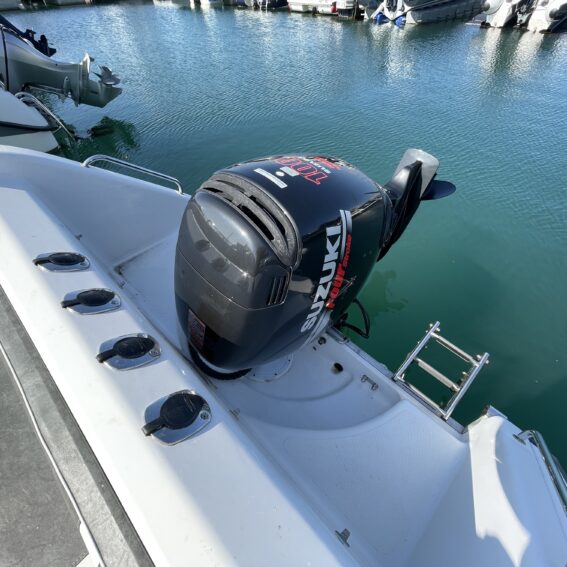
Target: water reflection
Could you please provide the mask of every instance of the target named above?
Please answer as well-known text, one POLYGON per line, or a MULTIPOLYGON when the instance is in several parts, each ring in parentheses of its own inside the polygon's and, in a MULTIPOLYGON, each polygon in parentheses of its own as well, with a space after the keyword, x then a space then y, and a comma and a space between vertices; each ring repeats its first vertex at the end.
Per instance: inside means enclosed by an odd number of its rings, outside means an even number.
POLYGON ((524 78, 537 70, 542 56, 548 59, 547 54, 553 52, 558 44, 560 37, 511 29, 479 29, 478 33, 471 43, 469 53, 469 59, 477 65, 485 81, 491 81, 491 77, 496 76, 511 77, 515 79, 524 78))
POLYGON ((435 53, 453 43, 462 32, 461 28, 462 24, 455 23, 451 24, 431 24, 424 26, 407 26, 401 29, 392 24, 380 25, 369 23, 366 28, 372 44, 368 47, 374 52, 380 51, 380 58, 384 64, 384 71, 387 77, 394 82, 407 80, 413 77, 417 66, 422 65, 425 57, 430 57, 431 52, 435 53))
MULTIPOLYGON (((405 34, 406 30, 394 26, 388 25, 381 26, 373 25, 371 29, 375 44, 383 53, 384 71, 390 79, 399 80, 407 79, 411 77, 417 58, 417 54, 415 50, 407 49, 408 35, 405 34)), ((408 29, 411 37, 412 31, 408 29)))
POLYGON ((138 133, 136 128, 132 123, 122 120, 113 119, 105 115, 99 122, 85 133, 79 136, 75 145, 62 145, 60 151, 61 155, 76 160, 82 161, 92 155, 101 153, 124 159, 128 158, 129 153, 138 147, 138 133))
POLYGON ((375 269, 371 275, 365 287, 362 296, 362 301, 369 312, 374 317, 378 317, 381 313, 396 312, 403 310, 407 304, 407 299, 403 298, 395 298, 390 290, 396 279, 397 273, 394 270, 386 271, 375 269))

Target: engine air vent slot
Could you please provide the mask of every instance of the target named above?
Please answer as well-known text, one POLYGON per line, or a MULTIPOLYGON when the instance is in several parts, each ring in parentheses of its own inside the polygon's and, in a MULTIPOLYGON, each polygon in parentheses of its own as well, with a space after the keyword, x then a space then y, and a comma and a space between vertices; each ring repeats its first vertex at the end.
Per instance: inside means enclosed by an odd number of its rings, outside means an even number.
POLYGON ((285 275, 283 276, 276 276, 272 279, 272 283, 268 297, 267 301, 267 305, 271 306, 279 304, 283 302, 286 296, 289 280, 289 275, 285 275))
POLYGON ((224 173, 217 173, 198 189, 213 194, 227 201, 239 211, 258 232, 262 234, 284 264, 290 267, 295 267, 299 261, 301 246, 296 227, 293 223, 284 209, 264 191, 257 187, 249 181, 238 176, 224 173))

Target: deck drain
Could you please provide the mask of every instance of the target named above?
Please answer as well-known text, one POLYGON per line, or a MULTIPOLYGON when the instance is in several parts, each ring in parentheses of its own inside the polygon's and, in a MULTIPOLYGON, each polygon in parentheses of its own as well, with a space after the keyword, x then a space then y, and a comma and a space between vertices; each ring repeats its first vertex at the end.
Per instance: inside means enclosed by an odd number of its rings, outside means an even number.
POLYGON ((99 353, 96 357, 98 361, 118 370, 123 370, 135 368, 145 365, 152 362, 160 356, 161 352, 158 342, 152 336, 142 333, 127 335, 106 341, 101 345, 99 353))
POLYGON ((118 295, 110 289, 99 288, 85 290, 72 292, 67 294, 61 303, 62 307, 81 314, 97 314, 115 310, 120 307, 121 301, 118 295))
POLYGON ((81 254, 73 252, 55 252, 53 253, 47 253, 37 256, 33 261, 33 263, 41 268, 49 271, 64 272, 68 272, 85 270, 89 268, 90 264, 89 260, 81 254))
POLYGON ((164 443, 172 445, 193 436, 207 425, 211 420, 211 411, 210 407, 204 398, 192 391, 183 390, 156 401, 147 408, 145 414, 146 423, 142 428, 142 432, 147 436, 152 435, 164 443))

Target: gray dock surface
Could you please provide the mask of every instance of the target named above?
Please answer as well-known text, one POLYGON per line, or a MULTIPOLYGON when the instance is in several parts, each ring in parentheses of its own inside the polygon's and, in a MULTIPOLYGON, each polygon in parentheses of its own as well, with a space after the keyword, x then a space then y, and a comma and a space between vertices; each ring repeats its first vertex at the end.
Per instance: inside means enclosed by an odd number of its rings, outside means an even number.
POLYGON ((86 557, 87 551, 79 533, 79 522, 45 452, 40 443, 9 368, 2 355, 0 362, 0 539, 0 566, 46 565, 75 566, 86 557))
POLYGON ((0 566, 74 567, 83 561, 82 567, 95 567, 79 532, 80 521, 37 435, 13 374, 14 370, 28 400, 42 435, 95 541, 105 566, 153 566, 147 553, 43 362, 4 293, 0 287, 0 342, 9 360, 0 351, 0 566))

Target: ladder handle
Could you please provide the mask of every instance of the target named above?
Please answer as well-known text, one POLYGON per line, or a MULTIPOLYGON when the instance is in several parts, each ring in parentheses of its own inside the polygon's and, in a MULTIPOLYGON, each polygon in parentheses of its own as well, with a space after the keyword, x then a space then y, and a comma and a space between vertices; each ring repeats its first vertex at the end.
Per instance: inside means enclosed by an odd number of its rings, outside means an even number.
POLYGON ((432 336, 439 344, 466 362, 468 362, 473 365, 478 365, 478 360, 467 353, 439 334, 435 332, 432 336))
POLYGON ((406 371, 413 361, 425 346, 433 334, 439 329, 440 323, 438 320, 430 328, 423 338, 418 343, 414 350, 409 353, 404 362, 397 371, 393 377, 393 380, 396 381, 403 380, 403 376, 406 371))
POLYGON ((448 388, 455 392, 459 392, 459 386, 445 375, 423 360, 417 357, 414 360, 417 365, 425 371, 427 372, 448 388))
POLYGON ((450 417, 455 408, 474 381, 476 377, 483 367, 489 360, 489 353, 485 352, 479 361, 475 361, 475 365, 470 372, 465 378, 460 387, 459 391, 451 399, 445 408, 443 417, 446 421, 450 417))

